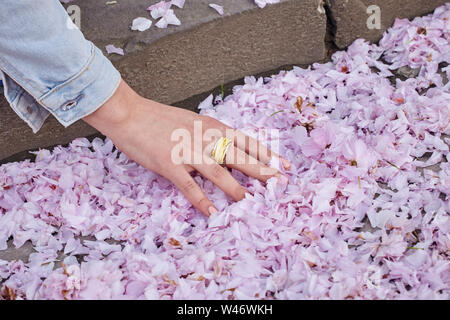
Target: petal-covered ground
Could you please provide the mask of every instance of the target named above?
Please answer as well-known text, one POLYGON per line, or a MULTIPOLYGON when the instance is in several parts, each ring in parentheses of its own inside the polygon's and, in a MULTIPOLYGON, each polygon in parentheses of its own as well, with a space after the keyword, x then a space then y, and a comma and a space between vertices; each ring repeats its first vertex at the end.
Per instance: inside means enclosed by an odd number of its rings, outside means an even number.
POLYGON ((266 140, 278 139, 280 153, 292 162, 288 182, 271 179, 266 186, 237 172, 232 173, 254 194, 235 204, 210 182, 199 176, 195 178, 221 212, 208 219, 197 212, 170 182, 130 161, 116 150, 110 141, 77 139, 66 148, 58 147, 52 151, 42 150, 36 154, 36 161, 4 164, 0 168, 0 250, 6 249, 8 241, 18 247, 31 240, 35 251, 26 263, 20 260, 0 261, 0 297, 7 299, 136 299, 417 299, 450 299, 450 221, 449 217, 450 171, 449 155, 450 133, 450 66, 450 4, 439 8, 431 15, 410 21, 398 19, 377 46, 358 40, 346 51, 335 53, 330 63, 314 65, 308 69, 295 68, 266 79, 247 78, 244 85, 235 87, 232 95, 202 103, 202 112, 259 138, 261 129, 270 130, 266 140))

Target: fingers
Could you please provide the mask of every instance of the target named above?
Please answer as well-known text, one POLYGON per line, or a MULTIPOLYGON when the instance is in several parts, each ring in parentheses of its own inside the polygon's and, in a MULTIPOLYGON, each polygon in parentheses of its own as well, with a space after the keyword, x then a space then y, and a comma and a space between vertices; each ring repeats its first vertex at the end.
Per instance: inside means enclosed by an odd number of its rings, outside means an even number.
POLYGON ((214 162, 209 164, 205 163, 201 165, 195 165, 194 168, 204 176, 216 185, 223 191, 228 195, 235 201, 239 201, 243 199, 248 191, 237 182, 233 177, 228 170, 214 162))
MULTIPOLYGON (((234 200, 238 201, 243 199, 248 191, 238 183, 226 169, 216 163, 211 157, 211 151, 214 146, 214 141, 217 141, 218 137, 223 136, 232 139, 234 143, 230 146, 224 160, 225 165, 230 168, 236 169, 249 176, 265 182, 273 177, 281 177, 282 175, 278 170, 269 166, 273 158, 278 158, 285 170, 289 170, 291 165, 288 161, 266 147, 259 141, 212 118, 204 117, 208 123, 209 128, 207 131, 210 138, 211 142, 206 148, 201 148, 203 155, 212 162, 204 161, 197 163, 186 163, 179 167, 175 167, 170 174, 172 179, 170 179, 181 191, 190 202, 201 212, 207 217, 219 211, 214 205, 206 196, 189 173, 196 170, 216 185, 234 200), (215 130, 214 133, 208 131, 215 130)), ((194 154, 200 154, 200 152, 196 152, 194 147, 194 154)))
POLYGON ((273 157, 279 158, 281 162, 284 169, 289 170, 291 166, 290 162, 268 148, 264 144, 257 140, 249 136, 238 130, 231 128, 217 120, 213 119, 214 124, 224 132, 226 136, 234 140, 234 145, 238 148, 244 151, 254 158, 260 161, 265 164, 269 164, 273 157))
POLYGON ((244 151, 254 158, 265 164, 269 164, 273 157, 279 158, 285 170, 290 170, 290 162, 283 158, 278 154, 272 151, 268 148, 264 146, 264 144, 257 140, 253 138, 246 135, 238 130, 234 130, 236 138, 234 142, 236 147, 244 151))
POLYGON ((279 176, 281 175, 279 171, 264 164, 242 150, 238 148, 234 147, 230 147, 227 153, 225 158, 225 162, 226 166, 235 169, 239 170, 244 173, 259 180, 266 182, 269 179, 275 176, 279 176))
POLYGON ((201 212, 207 217, 218 212, 217 208, 213 204, 206 196, 189 173, 182 168, 180 168, 173 172, 171 181, 177 186, 187 199, 190 202, 201 212))

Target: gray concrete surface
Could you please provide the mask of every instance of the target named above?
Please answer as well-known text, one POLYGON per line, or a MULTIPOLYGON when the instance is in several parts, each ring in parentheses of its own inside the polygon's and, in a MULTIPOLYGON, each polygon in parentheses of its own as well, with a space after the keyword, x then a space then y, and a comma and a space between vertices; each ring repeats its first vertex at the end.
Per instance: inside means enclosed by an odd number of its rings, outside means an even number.
POLYGON ((435 8, 445 4, 449 0, 351 0, 325 0, 327 4, 327 10, 334 35, 334 41, 337 47, 342 49, 348 46, 357 38, 363 38, 373 42, 377 42, 381 38, 384 31, 392 25, 396 17, 410 19, 416 16, 421 16, 432 12, 435 8), (368 11, 369 6, 375 5, 380 8, 380 16, 381 24, 380 29, 369 29, 367 25, 367 19, 376 11, 368 11))
POLYGON ((17 260, 21 260, 26 263, 29 261, 29 257, 32 253, 36 252, 33 248, 33 244, 29 241, 25 242, 20 248, 15 248, 12 242, 14 241, 10 240, 8 242, 8 248, 5 250, 1 250, 0 253, 0 260, 11 261, 17 260))
MULTIPOLYGON (((153 42, 153 39, 144 37, 131 39, 125 49, 132 48, 133 53, 117 62, 117 66, 127 80, 139 93, 166 103, 182 100, 196 94, 210 90, 219 85, 249 75, 276 68, 286 64, 306 64, 325 58, 324 38, 326 27, 326 15, 317 11, 317 0, 297 0, 283 1, 279 4, 271 5, 263 9, 256 8, 249 10, 246 5, 247 1, 227 1, 226 8, 243 7, 241 11, 230 16, 222 18, 215 13, 216 20, 200 24, 191 29, 174 33, 153 42)), ((184 9, 180 11, 180 18, 183 22, 182 13, 191 16, 205 16, 210 10, 207 5, 208 1, 187 1, 184 9)))
POLYGON ((97 131, 82 121, 79 121, 67 128, 65 128, 57 122, 55 118, 51 116, 47 119, 42 128, 37 134, 33 134, 32 130, 28 126, 23 120, 18 117, 10 107, 2 95, 0 98, 0 164, 13 161, 19 161, 31 157, 28 151, 36 150, 40 148, 45 148, 61 144, 66 144, 78 137, 95 135, 97 131))

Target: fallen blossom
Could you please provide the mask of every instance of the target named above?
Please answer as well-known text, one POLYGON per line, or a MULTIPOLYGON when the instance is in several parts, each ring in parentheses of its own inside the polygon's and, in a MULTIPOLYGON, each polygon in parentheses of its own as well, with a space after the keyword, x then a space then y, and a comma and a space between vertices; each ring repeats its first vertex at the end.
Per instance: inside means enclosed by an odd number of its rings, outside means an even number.
POLYGON ((211 3, 210 5, 209 3, 209 7, 213 8, 215 10, 220 14, 218 15, 223 15, 224 13, 224 11, 223 6, 222 6, 215 4, 211 3))
POLYGON ((255 3, 258 7, 263 8, 268 4, 273 4, 278 3, 281 1, 279 0, 255 0, 255 3))
POLYGON ((180 8, 183 8, 185 3, 185 0, 171 0, 170 2, 171 4, 176 6, 180 8))
POLYGON ((139 18, 135 18, 132 23, 131 30, 144 31, 150 28, 152 24, 152 21, 146 18, 142 17, 137 17, 139 18))
POLYGON ((111 44, 110 44, 105 47, 107 53, 110 54, 115 54, 124 55, 124 50, 122 48, 118 48, 111 44))
POLYGON ((180 25, 181 23, 179 19, 176 16, 174 12, 171 8, 172 4, 180 7, 184 7, 184 1, 172 1, 168 2, 164 1, 161 1, 147 8, 148 12, 149 10, 152 18, 157 19, 159 18, 158 22, 155 25, 159 28, 167 28, 168 24, 176 25, 180 25))

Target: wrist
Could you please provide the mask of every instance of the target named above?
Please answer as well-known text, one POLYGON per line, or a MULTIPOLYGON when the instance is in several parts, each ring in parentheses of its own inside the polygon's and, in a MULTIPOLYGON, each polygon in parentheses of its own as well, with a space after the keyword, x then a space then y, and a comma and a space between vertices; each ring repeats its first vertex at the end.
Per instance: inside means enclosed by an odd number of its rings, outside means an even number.
POLYGON ((123 126, 131 117, 133 111, 133 107, 142 99, 136 92, 127 85, 125 81, 121 80, 120 84, 113 95, 101 106, 93 113, 83 118, 83 120, 107 136, 112 132, 123 126))

